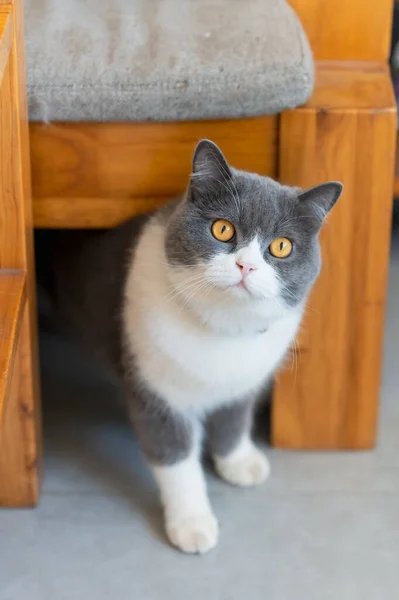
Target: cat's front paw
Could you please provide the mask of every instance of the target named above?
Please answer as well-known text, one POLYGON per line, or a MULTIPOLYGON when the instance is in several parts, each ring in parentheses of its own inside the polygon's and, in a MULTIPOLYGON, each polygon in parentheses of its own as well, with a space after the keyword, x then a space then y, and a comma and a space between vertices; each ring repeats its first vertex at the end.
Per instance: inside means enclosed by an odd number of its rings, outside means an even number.
POLYGON ((170 519, 166 521, 166 529, 168 537, 171 543, 182 551, 188 553, 197 553, 202 554, 207 552, 216 546, 218 541, 218 522, 212 513, 196 515, 179 519, 170 519))
POLYGON ((234 485, 247 487, 262 483, 268 476, 270 472, 270 465, 266 456, 253 445, 248 452, 242 455, 232 453, 231 456, 215 458, 215 467, 220 476, 226 481, 234 485))

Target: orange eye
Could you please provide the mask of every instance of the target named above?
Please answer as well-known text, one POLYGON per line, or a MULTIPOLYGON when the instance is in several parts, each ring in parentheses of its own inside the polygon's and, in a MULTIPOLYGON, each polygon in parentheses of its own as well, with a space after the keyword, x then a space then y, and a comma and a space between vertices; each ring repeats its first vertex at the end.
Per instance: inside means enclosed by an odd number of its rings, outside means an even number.
POLYGON ((221 219, 214 222, 211 229, 213 236, 218 240, 224 242, 228 242, 234 237, 235 233, 235 228, 230 222, 226 220, 221 219))
POLYGON ((292 242, 287 238, 283 237, 279 237, 272 241, 269 247, 269 250, 272 255, 277 258, 285 258, 289 256, 292 252, 292 242))

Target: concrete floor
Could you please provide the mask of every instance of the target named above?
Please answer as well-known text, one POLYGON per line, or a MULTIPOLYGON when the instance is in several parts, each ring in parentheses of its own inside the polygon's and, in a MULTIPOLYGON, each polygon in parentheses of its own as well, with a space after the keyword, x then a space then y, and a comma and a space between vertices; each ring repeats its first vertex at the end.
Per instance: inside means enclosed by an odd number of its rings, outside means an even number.
POLYGON ((41 504, 36 510, 0 510, 0 600, 101 600, 106 598, 144 600, 306 600, 396 600, 399 595, 399 236, 397 231, 393 242, 386 336, 379 445, 373 453, 293 453, 268 450, 273 472, 268 482, 256 490, 232 489, 209 474, 208 479, 212 503, 221 523, 221 538, 218 548, 204 557, 185 556, 170 548, 164 541, 159 501, 152 481, 134 441, 112 384, 82 375, 89 369, 75 348, 59 341, 54 335, 43 334, 42 347, 45 408, 45 477, 41 504))

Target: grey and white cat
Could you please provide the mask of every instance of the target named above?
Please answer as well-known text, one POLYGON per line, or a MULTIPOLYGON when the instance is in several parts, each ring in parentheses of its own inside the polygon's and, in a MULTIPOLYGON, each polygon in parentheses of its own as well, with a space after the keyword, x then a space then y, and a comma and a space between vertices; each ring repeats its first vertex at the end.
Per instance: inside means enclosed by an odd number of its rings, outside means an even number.
POLYGON ((153 214, 136 218, 108 233, 94 233, 82 242, 76 239, 73 252, 63 252, 57 274, 58 299, 70 324, 102 359, 107 360, 121 376, 127 393, 132 422, 160 490, 167 534, 172 544, 186 552, 203 553, 214 547, 218 540, 218 524, 208 498, 201 462, 201 445, 206 435, 217 473, 233 485, 248 486, 262 482, 269 473, 268 461, 251 440, 251 425, 254 402, 279 365, 297 332, 308 294, 320 270, 321 263, 318 235, 324 219, 341 194, 342 184, 330 182, 305 191, 281 185, 271 179, 231 168, 216 145, 203 139, 195 150, 192 175, 185 196, 153 214))

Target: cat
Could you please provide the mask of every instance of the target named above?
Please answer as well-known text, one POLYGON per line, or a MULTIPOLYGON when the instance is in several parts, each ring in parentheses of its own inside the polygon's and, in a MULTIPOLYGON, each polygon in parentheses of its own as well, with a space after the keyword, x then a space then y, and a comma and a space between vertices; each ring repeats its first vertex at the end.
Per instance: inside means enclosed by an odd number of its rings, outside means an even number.
POLYGON ((195 149, 190 180, 185 194, 154 213, 136 217, 109 232, 97 232, 75 237, 73 247, 59 249, 54 278, 58 301, 69 328, 75 331, 100 359, 107 362, 120 377, 126 391, 131 421, 159 488, 164 511, 166 532, 171 543, 186 553, 206 553, 218 542, 218 523, 209 502, 201 462, 201 446, 206 436, 217 473, 230 484, 244 486, 259 485, 269 474, 269 465, 266 457, 251 440, 252 415, 256 399, 268 383, 284 357, 297 332, 309 292, 320 271, 321 263, 318 235, 324 219, 341 195, 342 183, 328 182, 304 191, 281 185, 272 179, 231 168, 220 149, 209 140, 201 140, 195 149))

